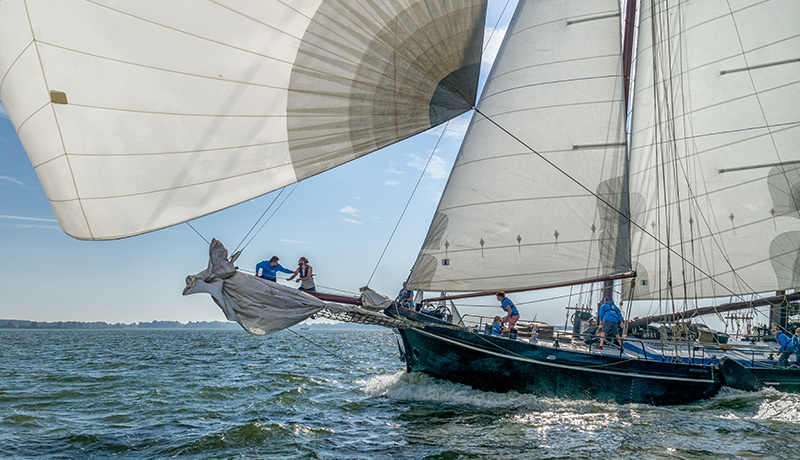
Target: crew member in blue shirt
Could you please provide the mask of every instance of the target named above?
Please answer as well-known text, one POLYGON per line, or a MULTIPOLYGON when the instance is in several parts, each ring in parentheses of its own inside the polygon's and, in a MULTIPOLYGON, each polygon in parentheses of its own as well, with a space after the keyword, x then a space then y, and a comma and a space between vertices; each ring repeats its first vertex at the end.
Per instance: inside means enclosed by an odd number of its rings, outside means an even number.
POLYGON ((502 320, 500 316, 495 316, 494 319, 492 326, 491 335, 496 336, 502 336, 503 330, 502 320))
POLYGON ((772 331, 776 338, 776 340, 780 346, 778 350, 781 354, 779 358, 779 365, 786 366, 788 365, 788 359, 795 351, 791 338, 790 338, 780 330, 777 326, 773 326, 772 331))
POLYGON ((496 294, 497 301, 501 302, 501 307, 507 315, 502 319, 503 323, 508 322, 508 330, 513 329, 520 317, 520 315, 517 309, 511 300, 506 297, 504 292, 501 291, 496 294))
POLYGON ((414 294, 413 290, 406 289, 407 282, 403 282, 403 287, 400 291, 398 295, 398 301, 400 305, 406 307, 410 309, 414 309, 414 294))
POLYGON ((255 269, 256 275, 273 282, 277 281, 276 275, 278 271, 290 274, 294 273, 294 272, 283 267, 278 263, 280 259, 276 256, 274 256, 268 260, 270 261, 263 261, 257 264, 255 269), (262 273, 259 275, 259 270, 262 273))
POLYGON ((610 334, 616 337, 621 345, 621 331, 620 327, 623 322, 623 317, 618 307, 614 304, 613 300, 609 299, 600 307, 599 314, 601 331, 597 334, 600 338, 600 344, 594 348, 602 350, 606 336, 610 334))

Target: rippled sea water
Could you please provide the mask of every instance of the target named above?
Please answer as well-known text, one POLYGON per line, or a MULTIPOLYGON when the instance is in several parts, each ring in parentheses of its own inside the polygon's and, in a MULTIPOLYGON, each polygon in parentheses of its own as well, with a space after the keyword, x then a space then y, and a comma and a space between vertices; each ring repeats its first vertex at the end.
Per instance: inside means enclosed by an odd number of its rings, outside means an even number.
POLYGON ((487 393, 417 374, 406 374, 397 350, 396 336, 390 331, 361 329, 349 331, 298 331, 304 338, 287 331, 265 338, 253 338, 241 331, 165 330, 125 331, 62 331, 0 330, 0 458, 96 459, 115 458, 156 459, 564 459, 568 458, 627 459, 800 459, 800 395, 768 390, 756 393, 728 390, 709 400, 684 406, 664 407, 607 404, 590 401, 543 398, 532 395, 487 393))

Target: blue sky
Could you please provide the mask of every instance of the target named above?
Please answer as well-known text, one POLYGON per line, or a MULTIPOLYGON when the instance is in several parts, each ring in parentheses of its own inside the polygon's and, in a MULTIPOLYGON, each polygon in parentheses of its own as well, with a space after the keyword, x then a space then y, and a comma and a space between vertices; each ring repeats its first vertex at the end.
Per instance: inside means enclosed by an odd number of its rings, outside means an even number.
MULTIPOLYGON (((0 105, 0 245, 3 256, 0 262, 0 318, 45 321, 100 321, 125 323, 157 320, 198 321, 225 320, 221 312, 208 296, 181 296, 185 277, 203 270, 207 264, 207 243, 186 224, 123 240, 95 242, 74 240, 61 231, 37 177, 4 108, 0 105)), ((292 192, 236 263, 251 271, 259 261, 277 254, 286 268, 294 268, 298 257, 307 256, 315 270, 317 285, 355 293, 370 279, 382 252, 441 133, 440 128, 422 134, 287 188, 279 202, 292 192)), ((471 113, 450 122, 439 146, 382 261, 369 287, 393 297, 407 276, 421 244, 469 120, 471 113)), ((279 192, 274 192, 245 203, 190 222, 205 239, 218 238, 231 250, 238 245, 279 192)), ((487 39, 496 23, 500 25, 488 45, 482 73, 484 79, 516 3, 512 0, 498 22, 506 0, 491 1, 487 17, 487 39)), ((497 307, 494 298, 470 302, 497 307)), ((496 311, 482 309, 488 316, 496 311)))

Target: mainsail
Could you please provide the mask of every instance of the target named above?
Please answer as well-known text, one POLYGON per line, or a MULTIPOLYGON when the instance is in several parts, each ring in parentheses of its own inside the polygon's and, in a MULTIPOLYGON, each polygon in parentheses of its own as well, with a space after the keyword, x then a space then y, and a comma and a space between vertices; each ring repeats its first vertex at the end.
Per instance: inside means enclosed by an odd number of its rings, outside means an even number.
POLYGON ((642 1, 631 137, 630 172, 633 262, 638 276, 632 299, 716 297, 800 288, 800 73, 800 1, 784 0, 673 2, 646 0, 642 1))
POLYGON ((414 267, 409 285, 424 291, 465 291, 530 288, 579 281, 627 271, 630 267, 627 215, 625 113, 620 11, 619 0, 520 1, 483 93, 422 249, 414 267), (556 168, 569 171, 568 177, 556 168))
POLYGON ((5 0, 0 3, 0 98, 31 160, 63 230, 74 238, 99 240, 126 237, 173 225, 237 204, 344 163, 439 124, 472 108, 477 91, 486 0, 253 0, 201 2, 186 0, 157 1, 5 0))

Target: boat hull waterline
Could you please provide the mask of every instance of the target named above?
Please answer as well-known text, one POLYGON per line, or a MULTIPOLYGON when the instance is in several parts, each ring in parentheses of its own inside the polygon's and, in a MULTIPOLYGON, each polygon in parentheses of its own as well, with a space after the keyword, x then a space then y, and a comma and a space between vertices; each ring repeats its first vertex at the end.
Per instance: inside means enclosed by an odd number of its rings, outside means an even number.
POLYGON ((464 384, 483 391, 532 393, 537 395, 624 403, 642 403, 658 405, 673 405, 689 403, 714 396, 726 383, 725 375, 719 367, 726 366, 726 372, 736 375, 728 384, 743 390, 757 390, 764 385, 748 370, 733 360, 723 359, 719 366, 661 362, 587 353, 545 346, 481 334, 461 328, 427 325, 420 328, 399 329, 404 345, 404 357, 409 372, 422 372, 437 378, 464 384))

